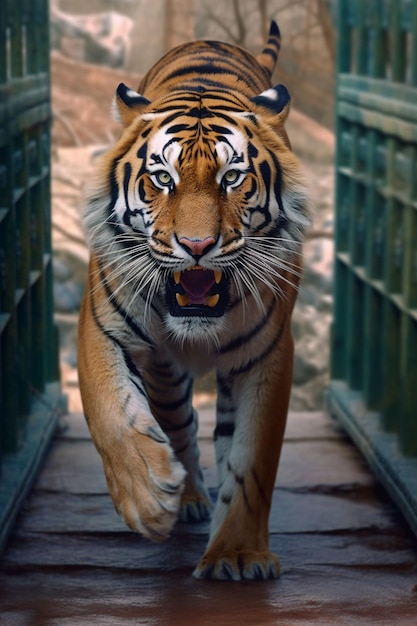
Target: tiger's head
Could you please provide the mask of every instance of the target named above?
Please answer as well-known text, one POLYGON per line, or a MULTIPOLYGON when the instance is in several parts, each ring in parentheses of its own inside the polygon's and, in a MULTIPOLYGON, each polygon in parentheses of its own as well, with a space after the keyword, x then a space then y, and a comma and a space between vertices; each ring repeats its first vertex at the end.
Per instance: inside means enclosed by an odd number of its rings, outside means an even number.
POLYGON ((291 150, 284 126, 291 98, 284 85, 269 88, 252 98, 237 93, 199 88, 193 91, 168 93, 152 101, 121 84, 116 92, 115 107, 123 126, 120 139, 103 158, 99 185, 90 196, 85 216, 85 223, 91 249, 131 293, 131 306, 138 298, 143 300, 145 313, 153 303, 163 312, 168 330, 182 339, 192 330, 196 338, 221 328, 228 311, 237 304, 262 308, 266 288, 281 297, 288 283, 296 284, 301 241, 308 222, 306 194, 298 164, 291 150))

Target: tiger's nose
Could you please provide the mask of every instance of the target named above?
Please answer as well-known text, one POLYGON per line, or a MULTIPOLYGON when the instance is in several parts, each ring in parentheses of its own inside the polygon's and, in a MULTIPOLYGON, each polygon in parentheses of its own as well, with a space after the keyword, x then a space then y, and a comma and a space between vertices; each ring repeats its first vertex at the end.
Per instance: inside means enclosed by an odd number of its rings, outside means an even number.
POLYGON ((201 239, 195 238, 191 239, 187 237, 181 237, 178 241, 187 252, 197 259, 205 254, 213 247, 216 242, 213 237, 206 237, 205 239, 201 239))

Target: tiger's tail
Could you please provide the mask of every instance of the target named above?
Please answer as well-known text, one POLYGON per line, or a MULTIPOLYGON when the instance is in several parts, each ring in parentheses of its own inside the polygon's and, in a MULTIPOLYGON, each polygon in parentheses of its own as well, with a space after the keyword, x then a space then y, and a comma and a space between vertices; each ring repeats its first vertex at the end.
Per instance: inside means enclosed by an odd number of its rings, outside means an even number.
POLYGON ((279 28, 276 22, 272 19, 270 27, 267 44, 261 53, 257 56, 257 60, 261 66, 265 68, 271 78, 272 77, 278 58, 281 45, 281 36, 279 28))

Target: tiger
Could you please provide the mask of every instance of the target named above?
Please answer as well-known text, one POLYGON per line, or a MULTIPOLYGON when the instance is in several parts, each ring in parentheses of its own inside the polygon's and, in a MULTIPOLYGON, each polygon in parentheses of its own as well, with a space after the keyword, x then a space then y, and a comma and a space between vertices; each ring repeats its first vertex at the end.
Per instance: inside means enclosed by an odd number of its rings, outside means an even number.
POLYGON ((121 125, 120 137, 100 157, 84 201, 83 220, 90 256, 85 292, 79 316, 78 363, 81 400, 92 439, 101 457, 108 486, 115 508, 129 528, 156 542, 166 540, 176 523, 210 521, 207 547, 192 573, 196 579, 239 580, 265 580, 279 577, 280 563, 269 547, 269 515, 287 416, 292 378, 293 347, 291 317, 302 273, 302 245, 310 220, 308 194, 300 163, 294 155, 285 127, 291 100, 287 87, 270 82, 282 43, 279 28, 273 20, 266 45, 257 58, 241 47, 221 41, 190 41, 167 52, 145 75, 136 91, 122 83, 117 88, 113 103, 114 113, 121 125), (193 406, 193 381, 211 370, 215 373, 217 390, 214 444, 218 479, 217 497, 212 499, 203 478, 197 441, 198 415, 193 406))

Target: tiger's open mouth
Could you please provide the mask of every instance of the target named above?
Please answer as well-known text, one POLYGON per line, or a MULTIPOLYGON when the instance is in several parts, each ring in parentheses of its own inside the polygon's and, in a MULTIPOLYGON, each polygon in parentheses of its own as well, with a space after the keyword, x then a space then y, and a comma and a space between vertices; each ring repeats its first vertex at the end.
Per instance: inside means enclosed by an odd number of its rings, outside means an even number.
POLYGON ((186 316, 219 317, 224 314, 227 301, 227 283, 226 279, 221 271, 206 270, 199 266, 196 266, 188 270, 181 272, 175 272, 169 277, 167 288, 167 293, 170 309, 170 314, 175 317, 186 316))

